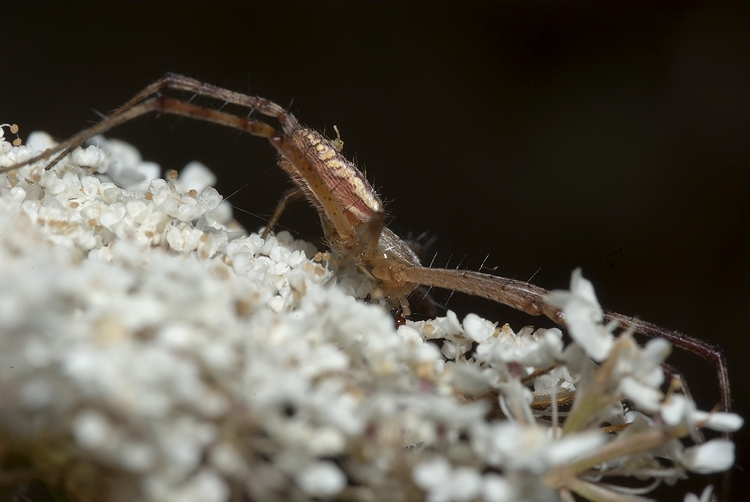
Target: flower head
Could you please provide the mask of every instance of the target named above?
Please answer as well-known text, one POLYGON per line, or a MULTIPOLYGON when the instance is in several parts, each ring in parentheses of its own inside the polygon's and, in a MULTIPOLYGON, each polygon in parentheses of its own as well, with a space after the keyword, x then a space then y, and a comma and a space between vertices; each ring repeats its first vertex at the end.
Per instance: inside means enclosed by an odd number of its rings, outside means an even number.
MULTIPOLYGON (((632 500, 599 480, 626 477, 674 481, 690 472, 713 472, 731 467, 734 457, 733 443, 722 439, 691 446, 680 442, 700 426, 731 432, 743 424, 736 414, 701 412, 689 398, 673 392, 664 400, 662 364, 670 348, 657 339, 640 348, 627 331, 615 338, 613 326, 606 326, 591 284, 574 271, 570 291, 551 293, 549 301, 563 310, 574 342, 566 346, 560 329, 513 328, 468 314, 462 322, 450 311, 442 318, 395 327, 392 317, 379 306, 354 299, 370 295, 376 286, 360 273, 336 274, 314 247, 283 232, 265 239, 235 227, 206 167, 194 165, 177 177, 158 178, 158 167, 142 160, 134 147, 97 137, 91 146, 78 150, 47 171, 39 162, 0 177, 0 283, 14 286, 0 289, 0 430, 2 454, 20 458, 41 477, 58 481, 80 500, 287 500, 337 498, 454 501, 556 500, 571 493, 593 500, 632 500)), ((12 146, 0 137, 0 166, 10 166, 53 144, 47 135, 34 135, 27 146, 12 146)))

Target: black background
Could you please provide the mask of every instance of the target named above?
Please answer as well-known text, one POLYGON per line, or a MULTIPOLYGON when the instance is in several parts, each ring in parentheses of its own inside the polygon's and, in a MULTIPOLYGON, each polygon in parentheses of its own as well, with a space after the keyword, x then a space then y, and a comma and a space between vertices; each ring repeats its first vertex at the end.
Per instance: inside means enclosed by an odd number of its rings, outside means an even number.
MULTIPOLYGON (((527 2, 485 3, 192 2, 126 3, 5 3, 0 20, 5 51, 0 68, 0 122, 18 122, 23 136, 34 130, 45 130, 59 138, 67 137, 113 109, 167 71, 183 73, 211 83, 273 99, 291 109, 308 126, 329 131, 334 123, 341 129, 347 156, 355 156, 388 202, 393 228, 401 233, 430 231, 438 240, 427 253, 438 253, 434 265, 478 269, 484 260, 499 275, 528 279, 548 289, 567 287, 571 271, 578 266, 593 283, 603 306, 721 344, 728 356, 736 410, 748 418, 748 312, 750 304, 750 11, 743 2, 527 2)), ((236 213, 249 229, 260 227, 288 182, 274 165, 275 153, 265 141, 183 119, 149 116, 109 133, 135 143, 147 159, 177 170, 190 160, 201 160, 219 175, 219 191, 226 195, 244 186, 230 201, 259 217, 236 213)), ((704 409, 719 401, 711 366, 696 357, 675 353, 673 360, 687 375, 704 409)), ((472 310, 519 327, 540 321, 492 304, 455 295, 447 305, 462 313, 472 310)), ((281 219, 284 225, 311 239, 320 235, 314 212, 300 203, 281 219)), ((748 428, 738 434, 738 465, 747 462, 748 428)), ((737 471, 735 484, 737 500, 750 486, 743 471, 737 471)))

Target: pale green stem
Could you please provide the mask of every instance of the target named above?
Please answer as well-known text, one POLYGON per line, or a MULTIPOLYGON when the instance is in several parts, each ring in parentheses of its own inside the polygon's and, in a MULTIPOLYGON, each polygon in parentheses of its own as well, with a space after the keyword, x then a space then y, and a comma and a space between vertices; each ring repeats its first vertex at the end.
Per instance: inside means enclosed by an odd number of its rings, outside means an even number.
POLYGON ((619 493, 611 490, 599 485, 582 480, 577 478, 573 478, 568 485, 568 489, 589 500, 595 502, 653 502, 653 499, 630 494, 619 493))

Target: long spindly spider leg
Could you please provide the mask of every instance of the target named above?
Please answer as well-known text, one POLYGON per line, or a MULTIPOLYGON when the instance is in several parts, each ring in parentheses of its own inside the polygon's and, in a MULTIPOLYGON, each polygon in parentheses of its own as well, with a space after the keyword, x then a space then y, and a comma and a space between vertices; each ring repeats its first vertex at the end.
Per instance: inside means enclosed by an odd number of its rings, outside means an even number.
POLYGON ((276 226, 282 214, 288 205, 297 200, 305 195, 302 189, 296 188, 287 190, 283 193, 271 218, 267 224, 261 236, 264 240, 276 226))
POLYGON ((0 168, 0 173, 7 172, 22 166, 46 159, 62 152, 62 157, 71 149, 81 144, 92 137, 147 113, 156 112, 175 114, 210 122, 241 130, 257 136, 266 138, 288 162, 284 166, 290 176, 299 183, 304 182, 309 191, 318 203, 332 228, 343 242, 356 237, 351 224, 329 187, 320 176, 302 151, 293 143, 289 137, 263 122, 241 117, 167 97, 152 97, 120 109, 109 118, 74 136, 59 145, 48 150, 17 165, 0 168))
MULTIPOLYGON (((398 272, 402 281, 454 290, 486 298, 525 312, 531 315, 544 315, 561 326, 565 326, 565 316, 560 310, 545 303, 544 298, 550 291, 522 281, 494 276, 477 272, 442 269, 410 267, 402 267, 398 272)), ((657 337, 664 338, 674 345, 697 354, 710 362, 716 367, 721 391, 721 409, 728 412, 731 406, 730 386, 725 356, 719 348, 699 339, 691 337, 680 332, 665 329, 651 323, 610 311, 604 311, 604 322, 615 320, 622 329, 633 328, 635 332, 652 338, 657 337)))

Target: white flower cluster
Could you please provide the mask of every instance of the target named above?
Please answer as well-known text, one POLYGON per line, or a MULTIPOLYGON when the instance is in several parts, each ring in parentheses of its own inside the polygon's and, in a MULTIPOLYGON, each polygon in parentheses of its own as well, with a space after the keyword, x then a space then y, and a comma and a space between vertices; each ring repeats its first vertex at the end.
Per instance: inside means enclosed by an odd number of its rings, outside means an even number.
MULTIPOLYGON (((77 150, 47 171, 40 162, 8 172, 0 178, 0 458, 23 458, 27 467, 3 473, 5 483, 37 477, 78 500, 126 500, 218 502, 238 498, 261 501, 314 499, 467 501, 572 500, 572 492, 591 500, 640 500, 632 491, 601 482, 615 476, 672 482, 692 471, 701 473, 727 470, 733 463, 733 443, 722 438, 687 447, 679 440, 703 426, 730 432, 742 424, 737 415, 701 412, 679 392, 663 394, 661 365, 670 347, 656 339, 641 349, 627 332, 616 337, 613 326, 604 326, 592 286, 576 272, 569 292, 556 292, 549 301, 565 310, 574 342, 565 346, 559 329, 512 331, 470 314, 461 324, 451 311, 447 317, 398 327, 382 307, 358 301, 335 284, 366 294, 372 287, 357 275, 336 275, 322 262, 309 260, 316 250, 284 233, 264 240, 232 226, 230 208, 210 185, 214 182, 208 170, 194 164, 177 178, 158 179, 158 167, 141 161, 137 151, 122 143, 97 137, 94 146, 77 150)), ((25 161, 52 143, 44 135, 33 135, 27 146, 13 146, 0 136, 0 169, 25 161)))

